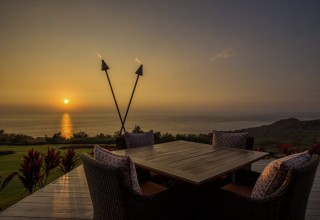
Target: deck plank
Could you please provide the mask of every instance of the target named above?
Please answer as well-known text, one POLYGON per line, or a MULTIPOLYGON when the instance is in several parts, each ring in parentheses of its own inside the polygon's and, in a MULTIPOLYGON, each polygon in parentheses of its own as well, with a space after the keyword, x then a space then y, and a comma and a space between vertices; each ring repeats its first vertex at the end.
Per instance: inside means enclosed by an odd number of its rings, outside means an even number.
MULTIPOLYGON (((93 209, 89 191, 84 173, 83 167, 79 165, 79 167, 38 191, 17 203, 0 213, 0 220, 27 220, 42 219, 46 220, 59 219, 61 220, 66 219, 93 219, 93 209)), ((319 166, 315 179, 308 203, 305 220, 313 220, 320 219, 320 168, 319 166)), ((261 160, 252 164, 252 170, 259 172, 261 172, 270 161, 271 160, 261 160)))
POLYGON ((0 213, 0 219, 15 219, 19 220, 36 219, 93 219, 93 209, 90 195, 87 183, 82 166, 79 167, 50 184, 0 213))

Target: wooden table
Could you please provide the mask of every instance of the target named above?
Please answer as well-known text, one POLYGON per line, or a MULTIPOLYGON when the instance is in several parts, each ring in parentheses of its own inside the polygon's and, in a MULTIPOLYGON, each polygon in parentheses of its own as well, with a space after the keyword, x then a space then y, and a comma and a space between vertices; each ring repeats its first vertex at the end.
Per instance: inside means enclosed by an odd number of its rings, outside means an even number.
POLYGON ((268 153, 262 152, 245 150, 236 148, 222 148, 224 147, 215 148, 211 145, 184 141, 175 141, 156 145, 115 151, 114 152, 119 155, 126 155, 131 157, 136 166, 151 171, 197 185, 216 178, 225 174, 230 173, 236 170, 252 163, 268 155, 268 153))

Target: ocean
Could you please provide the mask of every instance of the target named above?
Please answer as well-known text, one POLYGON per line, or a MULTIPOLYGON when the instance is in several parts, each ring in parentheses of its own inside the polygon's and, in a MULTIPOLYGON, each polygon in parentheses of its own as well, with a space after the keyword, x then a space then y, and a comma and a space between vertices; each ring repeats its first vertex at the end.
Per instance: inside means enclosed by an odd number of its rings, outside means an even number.
MULTIPOLYGON (((293 117, 303 120, 312 120, 320 118, 320 113, 296 113, 262 114, 247 114, 238 115, 222 113, 215 113, 213 114, 188 114, 184 115, 172 114, 135 114, 129 115, 125 124, 126 131, 132 131, 136 124, 146 131, 151 130, 158 131, 162 133, 179 134, 206 134, 216 130, 227 131, 260 126, 270 124, 278 120, 293 117)), ((86 132, 89 136, 94 136, 101 133, 112 135, 121 128, 121 124, 117 114, 74 114, 64 113, 62 114, 0 114, 0 130, 2 129, 7 133, 23 134, 35 137, 51 136, 56 133, 61 132, 64 137, 69 137, 74 133, 81 131, 86 132)))

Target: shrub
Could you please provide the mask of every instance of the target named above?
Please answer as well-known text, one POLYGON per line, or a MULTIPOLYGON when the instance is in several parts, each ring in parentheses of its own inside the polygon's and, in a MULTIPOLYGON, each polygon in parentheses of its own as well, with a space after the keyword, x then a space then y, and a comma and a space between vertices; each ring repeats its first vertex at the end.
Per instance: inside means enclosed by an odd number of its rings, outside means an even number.
POLYGON ((161 135, 161 137, 159 141, 157 142, 159 143, 163 143, 173 141, 175 140, 175 138, 172 134, 168 133, 164 133, 166 134, 161 135))
POLYGON ((0 155, 8 155, 13 154, 16 152, 11 150, 7 150, 5 151, 0 151, 0 155))
POLYGON ((73 134, 72 138, 75 139, 80 139, 78 138, 82 139, 90 137, 89 136, 86 132, 80 131, 81 132, 73 133, 73 134))
POLYGON ((155 131, 154 134, 154 139, 155 143, 158 143, 161 138, 161 133, 157 131, 155 131))
POLYGON ((113 137, 110 135, 106 135, 108 134, 99 133, 101 134, 98 134, 94 137, 97 138, 106 139, 110 139, 113 137))
POLYGON ((176 140, 183 140, 188 141, 201 143, 205 143, 209 144, 210 142, 210 141, 202 137, 201 136, 201 139, 199 135, 189 134, 188 135, 184 134, 177 134, 175 137, 176 140))
POLYGON ((59 133, 55 133, 52 137, 47 137, 45 138, 47 142, 52 143, 64 143, 66 140, 66 138, 62 136, 61 132, 57 132, 59 133))
POLYGON ((135 125, 134 129, 131 131, 134 133, 143 133, 143 131, 141 127, 137 125, 135 125))

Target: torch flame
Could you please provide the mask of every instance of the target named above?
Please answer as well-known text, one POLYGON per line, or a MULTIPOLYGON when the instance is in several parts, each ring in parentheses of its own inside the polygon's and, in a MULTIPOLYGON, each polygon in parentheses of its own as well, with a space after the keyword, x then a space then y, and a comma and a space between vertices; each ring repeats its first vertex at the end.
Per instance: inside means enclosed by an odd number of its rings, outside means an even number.
POLYGON ((142 64, 141 60, 139 60, 136 56, 135 60, 137 63, 142 64))
POLYGON ((98 57, 98 58, 103 59, 103 58, 97 51, 96 54, 98 57))

